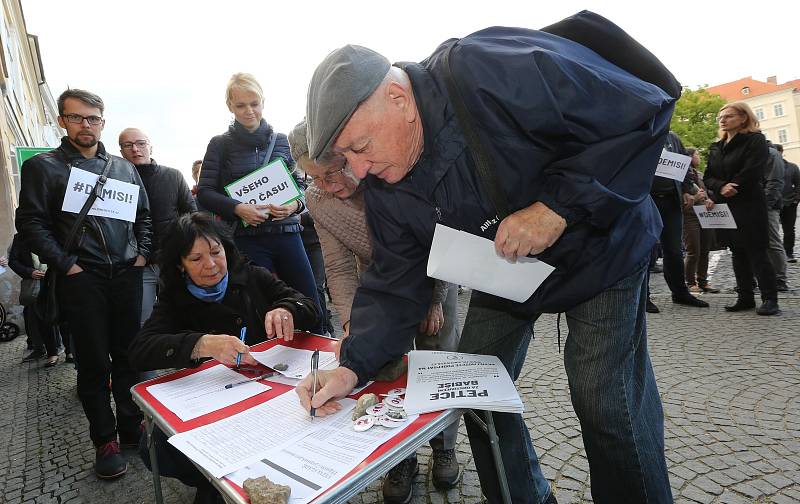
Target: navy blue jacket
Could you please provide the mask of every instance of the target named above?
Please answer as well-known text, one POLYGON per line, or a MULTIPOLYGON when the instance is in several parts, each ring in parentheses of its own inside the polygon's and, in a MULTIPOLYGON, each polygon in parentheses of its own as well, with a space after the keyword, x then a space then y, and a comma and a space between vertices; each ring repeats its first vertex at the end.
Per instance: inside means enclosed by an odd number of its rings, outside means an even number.
POLYGON ((373 264, 363 276, 352 306, 350 337, 343 341, 342 364, 357 373, 360 383, 369 378, 385 363, 407 351, 430 302, 433 280, 426 276, 426 265, 436 222, 493 240, 499 223, 492 204, 477 175, 447 94, 442 68, 443 51, 455 43, 450 59, 452 71, 468 110, 472 113, 511 213, 540 201, 565 218, 569 226, 559 240, 538 257, 557 268, 527 302, 517 303, 474 291, 472 301, 532 319, 542 312, 563 312, 593 297, 646 264, 661 231, 661 222, 649 193, 676 97, 612 64, 584 46, 553 34, 523 29, 495 27, 472 34, 459 41, 448 40, 423 62, 397 64, 409 75, 424 129, 424 150, 418 162, 404 179, 392 186, 370 175, 365 195, 368 223, 373 239, 373 264))
MULTIPOLYGON (((240 202, 228 196, 223 187, 281 157, 291 170, 295 164, 291 156, 287 135, 275 132, 263 119, 261 129, 267 128, 258 143, 245 143, 242 138, 251 137, 243 132, 242 126, 235 121, 226 133, 213 137, 209 143, 205 154, 198 184, 198 201, 203 208, 220 216, 229 223, 240 223, 240 219, 234 213, 235 206, 240 202), (270 160, 266 159, 270 135, 277 135, 276 141, 270 160)), ((293 215, 278 221, 268 220, 257 226, 245 227, 237 224, 235 233, 250 235, 265 233, 298 233, 301 229, 299 215, 293 215)), ((302 177, 294 171, 293 175, 300 189, 305 187, 302 177)), ((301 210, 305 203, 301 198, 301 210)))

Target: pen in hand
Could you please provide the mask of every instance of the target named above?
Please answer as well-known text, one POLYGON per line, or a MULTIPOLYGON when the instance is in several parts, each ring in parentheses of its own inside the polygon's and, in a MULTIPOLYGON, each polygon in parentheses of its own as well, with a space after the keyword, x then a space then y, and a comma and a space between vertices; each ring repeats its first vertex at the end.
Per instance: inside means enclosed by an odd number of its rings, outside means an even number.
MULTIPOLYGON (((311 399, 313 402, 313 398, 316 392, 317 380, 319 357, 319 350, 317 349, 312 353, 311 364, 311 369, 313 382, 312 389, 311 399)), ((315 409, 312 404, 310 411, 310 415, 312 419, 312 421, 315 416, 315 409)))
POLYGON ((257 376, 238 382, 232 383, 225 385, 224 389, 230 389, 236 386, 255 381, 258 381, 275 375, 275 372, 270 372, 257 376))
MULTIPOLYGON (((246 328, 247 327, 243 326, 240 331, 240 339, 243 344, 245 342, 246 332, 246 328)), ((241 361, 241 358, 242 354, 237 352, 236 362, 236 366, 234 366, 238 369, 240 365, 241 361)))

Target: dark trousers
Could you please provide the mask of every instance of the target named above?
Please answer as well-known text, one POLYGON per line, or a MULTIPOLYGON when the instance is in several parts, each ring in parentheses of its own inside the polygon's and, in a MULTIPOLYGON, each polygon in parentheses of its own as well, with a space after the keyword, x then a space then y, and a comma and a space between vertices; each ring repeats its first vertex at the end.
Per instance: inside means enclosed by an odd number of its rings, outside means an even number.
MULTIPOLYGON (((166 435, 158 428, 154 426, 152 435, 160 475, 177 479, 186 485, 197 488, 199 493, 208 494, 218 494, 217 490, 187 457, 177 449, 168 443, 166 435)), ((139 454, 146 467, 152 471, 151 462, 147 442, 147 436, 142 435, 140 439, 139 454)))
POLYGON ((703 287, 707 285, 707 275, 709 260, 709 254, 712 238, 712 230, 704 229, 701 227, 697 216, 692 213, 693 215, 683 214, 683 236, 686 253, 684 266, 686 284, 691 285, 696 284, 703 287))
POLYGON ((57 336, 54 328, 46 326, 43 320, 38 315, 34 306, 25 306, 23 310, 23 316, 25 325, 26 333, 33 348, 36 349, 44 347, 49 357, 58 355, 58 347, 57 336))
POLYGON ((327 307, 325 291, 325 286, 326 278, 324 261, 320 243, 313 243, 304 247, 306 251, 311 267, 315 281, 317 293, 319 298, 323 329, 333 335, 334 331, 331 319, 331 314, 327 307))
POLYGON ((787 257, 794 257, 793 251, 795 242, 795 226, 797 215, 798 204, 796 203, 791 205, 785 206, 781 209, 780 217, 783 233, 783 244, 787 257))
POLYGON ((77 389, 89 426, 90 436, 94 444, 98 446, 117 439, 117 432, 132 437, 138 434, 142 414, 131 398, 130 388, 137 383, 136 376, 128 361, 128 346, 138 331, 141 312, 142 286, 142 268, 132 267, 112 278, 108 278, 87 270, 77 274, 59 277, 59 293, 62 310, 73 334, 74 350, 79 357, 77 368, 77 389), (109 402, 112 392, 116 406, 116 419, 109 402))
POLYGON ((754 299, 753 286, 753 280, 754 274, 758 282, 762 300, 777 300, 777 283, 775 273, 767 254, 767 246, 763 244, 759 246, 752 244, 740 239, 731 245, 732 257, 732 263, 736 280, 739 298, 748 301, 754 299))
MULTIPOLYGON (((275 274, 288 285, 314 301, 319 310, 320 302, 313 273, 299 233, 264 233, 251 236, 243 235, 235 237, 235 243, 239 250, 243 253, 257 265, 268 269, 275 274)), ((310 330, 318 334, 323 332, 321 323, 310 330)))
POLYGON ((663 256, 663 274, 666 282, 673 296, 683 296, 690 295, 684 279, 684 266, 681 247, 683 219, 680 201, 675 195, 670 194, 662 197, 654 196, 653 199, 659 211, 663 224, 660 240, 663 256))

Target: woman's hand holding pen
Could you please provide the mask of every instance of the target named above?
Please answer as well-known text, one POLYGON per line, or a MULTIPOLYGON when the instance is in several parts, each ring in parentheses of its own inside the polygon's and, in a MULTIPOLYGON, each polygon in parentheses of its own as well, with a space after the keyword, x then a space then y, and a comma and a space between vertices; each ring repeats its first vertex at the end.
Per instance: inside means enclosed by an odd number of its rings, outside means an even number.
POLYGON ((286 341, 292 341, 294 335, 293 314, 284 308, 277 308, 268 312, 265 317, 265 329, 268 338, 276 337, 284 339, 286 341))
POLYGON ((235 336, 227 335, 205 334, 198 341, 192 353, 192 358, 198 358, 211 357, 224 364, 232 366, 236 364, 237 355, 241 353, 241 364, 246 364, 254 366, 259 364, 249 353, 249 346, 241 342, 239 338, 235 336))

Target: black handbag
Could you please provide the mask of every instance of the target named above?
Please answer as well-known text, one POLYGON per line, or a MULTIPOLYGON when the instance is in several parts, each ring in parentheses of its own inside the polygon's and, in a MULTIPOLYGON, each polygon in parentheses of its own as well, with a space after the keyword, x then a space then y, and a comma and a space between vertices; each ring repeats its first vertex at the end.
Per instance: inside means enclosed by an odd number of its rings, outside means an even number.
MULTIPOLYGON (((57 291, 57 282, 58 274, 54 268, 49 268, 41 282, 40 291, 36 303, 36 311, 47 326, 54 326, 61 322, 61 315, 59 307, 57 291)), ((102 193, 103 188, 107 181, 107 177, 113 158, 109 156, 101 174, 95 184, 94 188, 81 209, 63 245, 63 249, 68 253, 72 247, 78 231, 95 201, 102 193)), ((71 165, 67 165, 70 170, 71 165)))

